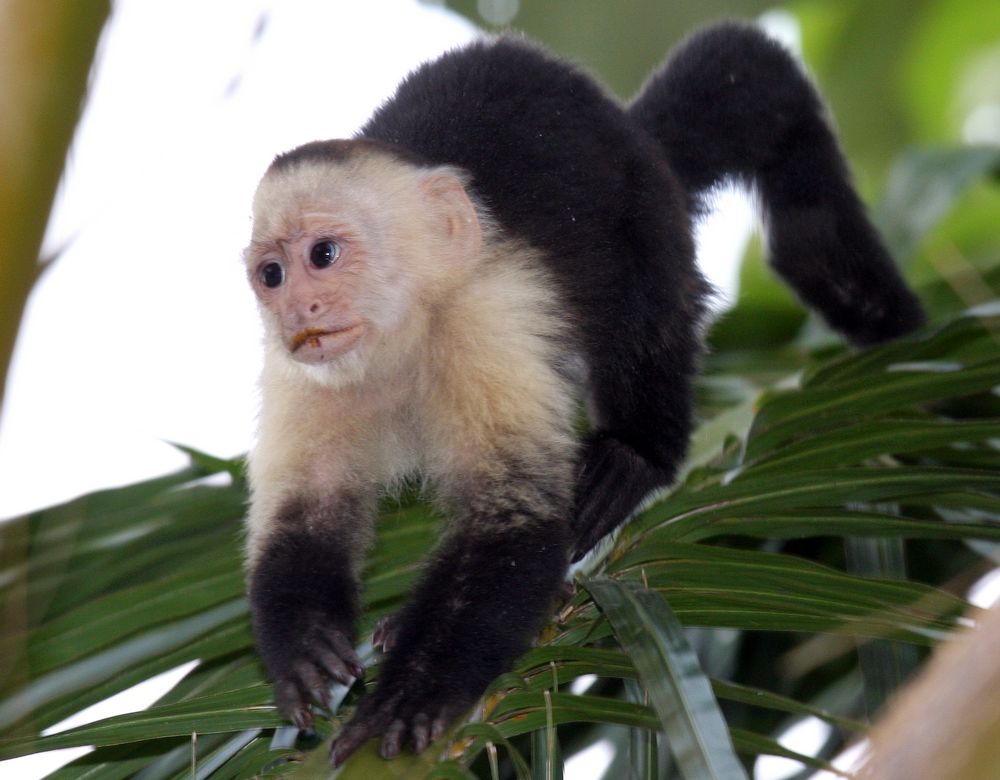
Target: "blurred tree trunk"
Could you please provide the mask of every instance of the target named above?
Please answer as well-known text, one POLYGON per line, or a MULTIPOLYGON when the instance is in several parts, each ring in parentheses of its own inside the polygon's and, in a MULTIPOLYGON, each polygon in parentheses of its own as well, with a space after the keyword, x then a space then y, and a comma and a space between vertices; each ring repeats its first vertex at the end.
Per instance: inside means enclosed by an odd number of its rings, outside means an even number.
POLYGON ((0 0, 0 127, 0 314, 0 410, 3 402, 8 369, 25 303, 39 271, 38 255, 53 200, 80 111, 98 38, 110 9, 108 0, 67 3, 56 0, 0 0))
POLYGON ((899 694, 886 716, 871 732, 872 755, 860 777, 866 780, 993 780, 1000 770, 1000 656, 996 653, 1000 643, 1000 607, 976 615, 978 626, 939 648, 932 661, 916 681, 899 694))

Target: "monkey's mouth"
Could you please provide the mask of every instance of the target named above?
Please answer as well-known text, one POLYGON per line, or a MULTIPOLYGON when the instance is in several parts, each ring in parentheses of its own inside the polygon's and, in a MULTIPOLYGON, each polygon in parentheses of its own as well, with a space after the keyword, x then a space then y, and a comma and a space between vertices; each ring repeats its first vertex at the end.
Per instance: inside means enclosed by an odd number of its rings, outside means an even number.
POLYGON ((362 334, 362 323, 358 322, 347 326, 330 328, 309 327, 298 332, 290 339, 289 350, 297 360, 310 363, 318 363, 327 361, 344 353, 353 347, 362 334))

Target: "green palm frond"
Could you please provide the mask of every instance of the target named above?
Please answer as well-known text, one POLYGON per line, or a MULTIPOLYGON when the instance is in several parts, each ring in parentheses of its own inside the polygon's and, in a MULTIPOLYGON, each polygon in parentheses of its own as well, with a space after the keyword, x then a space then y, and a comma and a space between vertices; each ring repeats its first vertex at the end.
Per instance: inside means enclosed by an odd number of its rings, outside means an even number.
MULTIPOLYGON (((498 766, 515 774, 557 736, 560 756, 570 756, 589 731, 610 726, 667 735, 678 761, 718 761, 720 714, 709 728, 693 715, 680 717, 688 737, 677 737, 678 692, 666 684, 676 663, 701 698, 685 711, 726 713, 732 748, 744 758, 762 752, 789 754, 773 738, 773 729, 789 713, 814 713, 848 733, 857 728, 859 681, 846 707, 829 712, 813 702, 818 691, 857 676, 854 643, 889 639, 926 647, 947 636, 967 606, 963 599, 926 581, 875 578, 844 572, 830 538, 935 540, 934 545, 1000 537, 999 409, 990 390, 1000 385, 996 335, 1000 330, 1000 306, 983 306, 901 342, 863 353, 838 356, 810 365, 798 387, 764 392, 743 429, 716 433, 714 455, 630 523, 570 602, 557 613, 535 649, 495 683, 472 723, 455 730, 443 777, 490 771, 488 753, 498 751, 498 766), (775 657, 793 652, 809 634, 827 645, 828 658, 801 681, 748 672, 743 655, 769 646, 775 657), (730 632, 730 675, 694 664, 676 625, 730 632), (568 685, 587 674, 598 680, 584 696, 568 693, 568 685), (651 625, 670 632, 671 640, 654 641, 651 625), (650 621, 645 638, 635 627, 643 614, 650 621), (812 544, 813 561, 795 546, 812 544), (637 682, 641 701, 625 694, 637 682)), ((287 745, 273 739, 280 722, 251 646, 239 554, 245 491, 238 464, 196 456, 190 468, 167 477, 86 497, 0 526, 0 542, 25 541, 30 555, 0 572, 4 602, 24 618, 18 630, 8 631, 1 646, 10 671, 2 680, 0 758, 80 744, 99 748, 55 777, 119 778, 158 760, 157 778, 190 773, 191 735, 197 733, 197 762, 221 777, 251 777, 268 765, 274 773, 294 772, 311 744, 287 745), (190 660, 199 663, 174 690, 149 709, 40 738, 37 734, 74 712, 190 660)), ((378 546, 365 573, 369 619, 397 608, 405 597, 438 524, 427 507, 409 498, 386 507, 378 546)), ((395 762, 422 777, 433 763, 424 756, 395 762)), ((380 761, 371 750, 350 763, 360 773, 380 761)), ((726 770, 704 776, 735 776, 741 765, 728 760, 726 770)))

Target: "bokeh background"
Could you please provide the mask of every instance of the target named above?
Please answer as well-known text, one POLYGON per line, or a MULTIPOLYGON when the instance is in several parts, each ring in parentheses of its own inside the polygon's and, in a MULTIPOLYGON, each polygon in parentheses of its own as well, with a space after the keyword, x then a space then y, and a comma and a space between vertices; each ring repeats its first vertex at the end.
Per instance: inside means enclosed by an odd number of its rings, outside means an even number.
MULTIPOLYGON (((228 493, 220 527, 235 550, 241 490, 237 459, 252 442, 260 339, 254 304, 240 264, 254 185, 275 153, 314 138, 350 135, 414 65, 486 31, 521 29, 589 70, 626 101, 672 45, 701 23, 732 16, 756 20, 797 53, 827 98, 859 189, 903 267, 938 322, 996 301, 1000 268, 1000 5, 976 0, 755 2, 603 2, 599 0, 506 0, 433 3, 410 0, 243 2, 90 2, 68 9, 59 3, 6 0, 0 10, 0 364, 5 370, 0 418, 0 518, 11 518, 3 538, 4 664, 7 670, 0 721, 14 741, 56 722, 115 691, 106 671, 77 685, 64 682, 73 666, 177 618, 184 610, 144 623, 117 622, 114 603, 172 586, 168 560, 151 561, 146 582, 133 569, 91 581, 77 602, 60 595, 74 580, 58 581, 90 547, 54 547, 53 538, 84 540, 92 515, 112 516, 99 500, 74 497, 167 474, 188 474, 163 488, 174 492, 201 476, 228 493), (60 652, 89 630, 96 636, 77 651, 60 652), (63 504, 60 526, 42 508, 63 504)), ((748 198, 728 190, 717 194, 718 213, 699 225, 700 261, 723 292, 719 311, 740 300, 715 326, 698 412, 706 422, 750 404, 836 351, 835 342, 765 270, 748 198)), ((962 596, 992 568, 993 546, 952 539, 935 549, 899 545, 904 562, 877 568, 867 576, 909 575, 962 596)), ((835 654, 831 671, 796 677, 728 673, 730 679, 771 685, 802 702, 838 700, 845 715, 858 716, 856 696, 830 692, 864 671, 835 654)), ((153 533, 138 520, 160 517, 143 503, 152 493, 134 486, 112 496, 136 512, 99 538, 118 558, 138 555, 115 541, 153 533)), ((727 663, 750 670, 770 655, 798 659, 812 644, 789 637, 777 646, 738 640, 717 625, 708 644, 743 647, 727 663)), ((112 705, 124 712, 146 705, 206 663, 195 654, 139 697, 112 705)), ((568 778, 621 771, 621 749, 612 742, 600 755, 566 763, 568 778)), ((850 557, 839 538, 834 546, 764 547, 843 566, 850 557)), ((796 751, 831 758, 847 741, 828 724, 796 751)), ((921 653, 882 655, 897 666, 882 675, 885 696, 915 668, 921 653)), ((802 764, 744 760, 761 779, 795 776, 802 764)), ((960 508, 985 524, 998 520, 988 491, 960 508)), ((997 468, 989 437, 981 434, 968 460, 979 469, 997 468)), ((775 736, 823 721, 772 718, 760 727, 775 736)), ((40 763, 0 764, 4 776, 41 777, 40 763)), ((996 409, 981 398, 957 416, 993 420, 996 409)), ((232 554, 208 565, 225 568, 228 586, 240 578, 232 554)), ((136 659, 112 655, 106 668, 138 669, 136 659)), ((576 749, 599 738, 576 735, 570 741, 576 749)), ((218 623, 243 619, 238 605, 218 623)), ((747 434, 730 418, 723 433, 747 434)), ((197 516, 213 523, 213 514, 200 505, 197 516)), ((107 708, 69 723, 105 717, 107 708)))

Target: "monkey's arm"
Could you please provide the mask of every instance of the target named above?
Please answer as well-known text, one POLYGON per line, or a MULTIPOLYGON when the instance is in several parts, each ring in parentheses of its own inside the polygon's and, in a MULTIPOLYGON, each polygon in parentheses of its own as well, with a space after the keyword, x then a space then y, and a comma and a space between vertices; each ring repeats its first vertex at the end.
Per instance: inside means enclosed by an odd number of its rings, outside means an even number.
POLYGON ((462 527, 447 535, 434 555, 408 606, 394 619, 393 643, 381 670, 377 690, 365 697, 330 749, 333 763, 339 765, 369 738, 382 735, 381 753, 386 759, 395 756, 408 741, 418 753, 441 734, 449 723, 475 703, 492 679, 504 671, 528 647, 563 578, 566 563, 567 531, 564 517, 537 502, 549 489, 543 480, 517 481, 511 490, 483 491, 477 500, 479 507, 460 519, 462 527), (521 496, 528 494, 538 497, 525 501, 521 496))
POLYGON ((310 698, 329 705, 329 683, 334 681, 347 685, 365 673, 354 649, 354 630, 358 609, 358 589, 355 571, 356 528, 370 523, 370 513, 359 500, 345 494, 331 499, 310 501, 301 498, 289 501, 269 520, 269 532, 256 555, 249 575, 249 597, 257 649, 275 686, 275 702, 282 714, 304 730, 313 726, 313 715, 309 708, 310 698))
POLYGON ((498 265, 482 275, 434 326, 441 347, 429 363, 422 422, 428 448, 427 471, 450 522, 409 602, 393 621, 391 641, 376 690, 365 698, 331 747, 332 762, 340 764, 367 739, 382 735, 381 755, 391 758, 408 742, 419 752, 456 717, 473 705, 489 683, 528 648, 565 576, 576 445, 572 435, 574 405, 565 381, 554 368, 552 334, 558 330, 537 287, 519 286, 534 278, 498 265))

